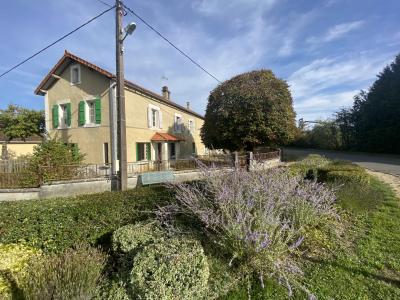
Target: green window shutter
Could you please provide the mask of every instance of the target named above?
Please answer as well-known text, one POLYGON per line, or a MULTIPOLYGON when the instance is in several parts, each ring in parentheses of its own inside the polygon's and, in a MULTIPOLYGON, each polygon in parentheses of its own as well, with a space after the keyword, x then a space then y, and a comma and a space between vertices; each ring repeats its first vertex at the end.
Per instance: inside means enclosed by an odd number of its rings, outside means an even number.
POLYGON ((140 159, 139 154, 139 150, 140 144, 138 143, 136 143, 136 161, 139 161, 140 159))
POLYGON ((71 125, 71 103, 67 103, 66 105, 67 113, 67 126, 70 127, 71 125))
POLYGON ((150 162, 151 158, 151 145, 150 143, 146 143, 146 156, 147 160, 149 160, 150 162))
POLYGON ((53 105, 52 111, 52 115, 53 127, 54 129, 58 128, 59 124, 59 118, 58 109, 58 105, 53 105))
POLYGON ((95 114, 96 124, 101 124, 101 99, 96 99, 95 102, 95 114))
POLYGON ((79 126, 83 126, 85 123, 85 101, 80 101, 79 104, 79 115, 78 122, 79 126))

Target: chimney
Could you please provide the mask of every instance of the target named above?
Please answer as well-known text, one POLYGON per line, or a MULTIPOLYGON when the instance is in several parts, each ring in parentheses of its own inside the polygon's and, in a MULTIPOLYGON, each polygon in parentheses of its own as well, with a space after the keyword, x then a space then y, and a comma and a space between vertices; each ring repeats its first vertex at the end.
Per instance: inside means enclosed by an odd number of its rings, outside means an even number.
POLYGON ((188 102, 190 101, 186 102, 186 107, 189 111, 190 109, 190 102, 188 102))
POLYGON ((166 100, 170 100, 170 91, 169 91, 167 86, 163 86, 162 89, 162 95, 166 100))

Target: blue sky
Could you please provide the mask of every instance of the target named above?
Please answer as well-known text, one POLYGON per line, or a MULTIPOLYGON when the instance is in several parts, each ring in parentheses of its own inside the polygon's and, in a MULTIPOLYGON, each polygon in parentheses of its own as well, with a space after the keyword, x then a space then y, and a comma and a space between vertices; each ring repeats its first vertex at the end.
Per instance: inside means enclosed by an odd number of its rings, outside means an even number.
MULTIPOLYGON (((378 74, 400 51, 400 1, 396 0, 295 0, 168 0, 125 0, 125 4, 134 10, 221 80, 225 80, 239 73, 261 68, 272 69, 277 76, 288 81, 291 89, 298 118, 303 117, 307 120, 330 117, 338 108, 351 105, 353 96, 361 89, 367 89, 378 74)), ((92 17, 107 8, 96 0, 36 0, 14 0, 3 2, 0 14, 1 41, 0 46, 0 73, 92 17)), ((189 62, 174 49, 129 13, 125 18, 125 23, 135 21, 138 25, 134 35, 126 39, 125 48, 126 78, 159 93, 162 85, 169 85, 172 99, 181 104, 190 101, 193 109, 204 114, 209 93, 218 83, 189 62)), ((33 90, 62 55, 65 49, 106 69, 115 72, 114 16, 112 11, 101 18, 4 77, 0 79, 0 109, 11 103, 37 109, 44 109, 43 97, 33 95, 33 90)))

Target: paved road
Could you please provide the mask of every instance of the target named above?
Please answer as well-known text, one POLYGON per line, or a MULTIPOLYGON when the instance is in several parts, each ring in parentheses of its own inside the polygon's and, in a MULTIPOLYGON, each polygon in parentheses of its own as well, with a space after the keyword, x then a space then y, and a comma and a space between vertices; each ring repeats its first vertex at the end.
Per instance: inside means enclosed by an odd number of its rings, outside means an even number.
POLYGON ((390 174, 400 176, 400 155, 374 154, 358 152, 350 152, 334 151, 311 149, 289 148, 283 148, 283 156, 289 156, 304 157, 310 154, 319 154, 327 157, 332 159, 347 160, 351 161, 364 167, 371 170, 390 174))

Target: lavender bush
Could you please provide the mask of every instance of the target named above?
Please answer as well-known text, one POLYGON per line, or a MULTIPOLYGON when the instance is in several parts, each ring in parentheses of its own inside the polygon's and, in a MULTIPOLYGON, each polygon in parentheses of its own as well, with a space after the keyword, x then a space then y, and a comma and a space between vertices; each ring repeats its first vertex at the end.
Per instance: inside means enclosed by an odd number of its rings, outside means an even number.
POLYGON ((331 218, 336 215, 333 205, 335 198, 333 191, 322 184, 312 181, 303 180, 300 176, 292 176, 286 170, 280 169, 252 172, 248 172, 240 170, 219 170, 202 166, 203 179, 196 183, 179 183, 172 186, 176 192, 177 203, 168 207, 160 208, 158 214, 160 219, 165 223, 171 225, 175 214, 187 214, 197 219, 206 233, 212 241, 218 244, 230 257, 229 265, 236 268, 246 277, 257 275, 264 286, 264 276, 275 278, 281 283, 287 286, 290 296, 292 292, 292 286, 301 286, 299 280, 302 273, 300 266, 296 259, 296 254, 306 235, 307 230, 331 218))

